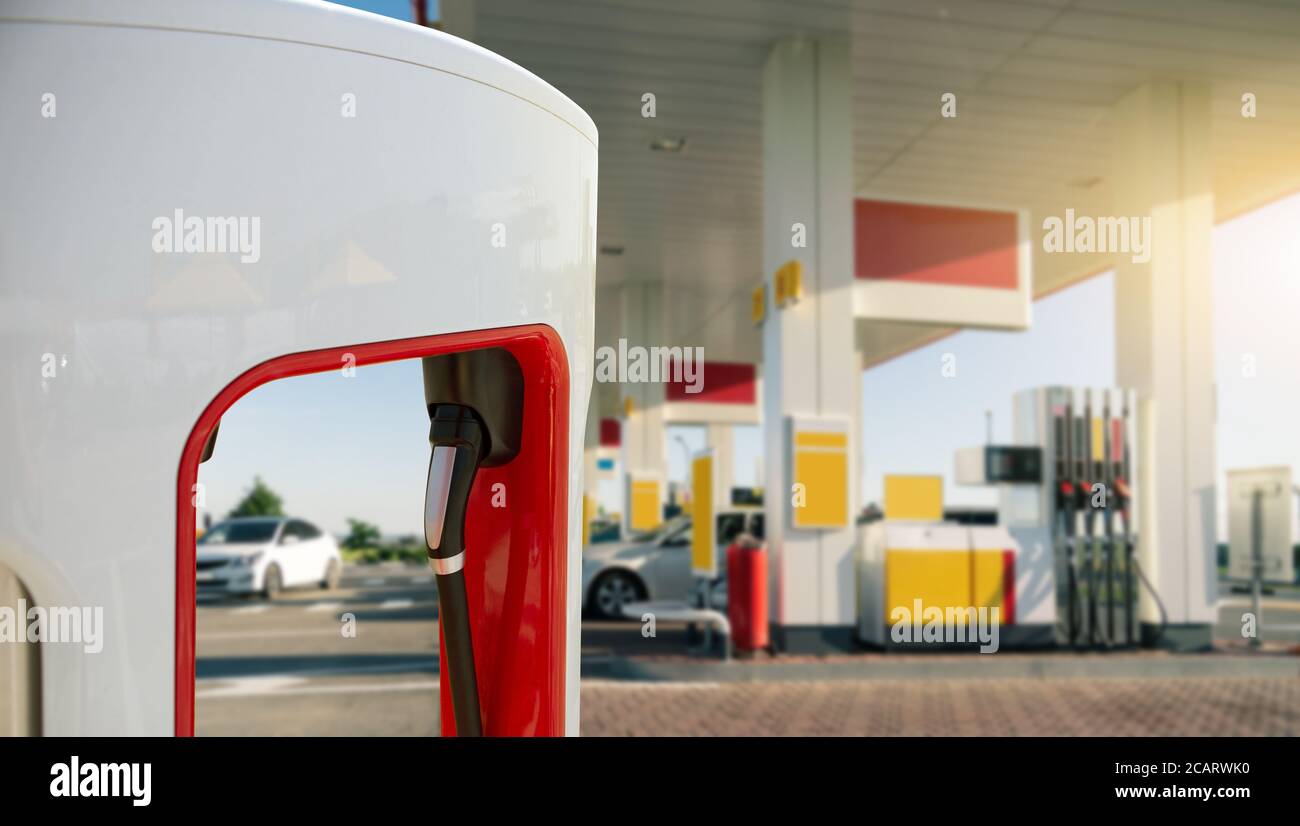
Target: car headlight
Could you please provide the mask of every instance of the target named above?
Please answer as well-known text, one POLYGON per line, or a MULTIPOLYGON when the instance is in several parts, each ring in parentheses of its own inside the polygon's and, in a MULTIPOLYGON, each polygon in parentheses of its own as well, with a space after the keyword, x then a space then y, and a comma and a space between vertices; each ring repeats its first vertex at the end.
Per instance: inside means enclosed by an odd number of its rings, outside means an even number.
POLYGON ((263 556, 263 552, 258 552, 243 556, 236 559, 237 564, 244 567, 248 567, 253 565, 263 556))

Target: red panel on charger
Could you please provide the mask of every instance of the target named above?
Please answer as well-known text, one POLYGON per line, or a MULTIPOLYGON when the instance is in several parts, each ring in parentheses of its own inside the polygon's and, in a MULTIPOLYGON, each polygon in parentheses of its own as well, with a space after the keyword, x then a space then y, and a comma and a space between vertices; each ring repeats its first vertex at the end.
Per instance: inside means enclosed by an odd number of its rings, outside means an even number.
MULTIPOLYGON (((555 330, 541 324, 341 347, 287 355, 259 364, 232 381, 204 410, 185 444, 178 475, 177 510, 175 671, 175 735, 194 735, 195 651, 195 512, 191 496, 203 446, 224 412, 241 397, 258 386, 277 379, 337 369, 349 353, 357 366, 492 347, 507 348, 517 359, 525 376, 524 431, 519 455, 505 466, 481 469, 475 479, 467 517, 466 579, 472 620, 472 631, 485 734, 502 736, 563 736, 566 701, 567 495, 569 376, 566 352, 555 330), (507 508, 492 508, 493 485, 504 483, 507 508)), ((441 673, 441 720, 443 735, 455 734, 446 672, 441 673)))

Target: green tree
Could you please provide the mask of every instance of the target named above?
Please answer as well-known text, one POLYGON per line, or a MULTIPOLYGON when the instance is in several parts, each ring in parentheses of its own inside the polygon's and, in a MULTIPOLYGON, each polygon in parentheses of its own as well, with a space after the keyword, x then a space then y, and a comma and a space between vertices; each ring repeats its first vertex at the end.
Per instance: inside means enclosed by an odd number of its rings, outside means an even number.
POLYGON ((244 517, 275 516, 284 516, 282 501, 281 497, 268 487, 259 476, 255 476, 252 487, 229 514, 227 518, 244 517))
POLYGON ((380 529, 375 525, 356 519, 348 518, 349 532, 343 543, 345 547, 356 548, 375 547, 381 539, 380 529))

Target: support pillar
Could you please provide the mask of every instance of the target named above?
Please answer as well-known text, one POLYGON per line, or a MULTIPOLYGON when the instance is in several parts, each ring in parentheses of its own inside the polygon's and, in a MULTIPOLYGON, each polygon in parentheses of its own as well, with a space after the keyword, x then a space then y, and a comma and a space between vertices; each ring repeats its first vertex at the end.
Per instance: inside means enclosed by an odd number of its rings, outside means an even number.
MULTIPOLYGON (((1211 239, 1215 223, 1210 143, 1211 105, 1208 86, 1171 80, 1147 83, 1116 103, 1111 181, 1116 217, 1150 217, 1149 256, 1120 253, 1116 255, 1116 374, 1118 385, 1136 389, 1141 400, 1139 486, 1139 558, 1167 611, 1168 626, 1161 644, 1178 648, 1201 648, 1210 645, 1217 595, 1215 563, 1215 406, 1211 239)), ((1144 638, 1153 638, 1161 620, 1157 605, 1144 590, 1141 605, 1144 638)))
POLYGON ((848 42, 795 40, 776 43, 763 70, 763 117, 764 270, 768 313, 763 325, 763 407, 766 529, 770 558, 771 615, 777 648, 798 653, 851 648, 856 609, 853 572, 860 430, 857 415, 860 376, 855 348, 853 305, 853 183, 851 62, 848 42), (791 416, 837 419, 847 423, 847 520, 835 528, 801 529, 793 528, 792 468, 787 455, 787 430, 791 416), (799 261, 803 275, 803 298, 781 310, 774 306, 774 273, 790 261, 799 261))
MULTIPOLYGON (((645 523, 637 524, 635 519, 636 487, 654 481, 658 483, 655 506, 655 522, 661 518, 667 487, 666 435, 664 418, 665 386, 663 382, 629 382, 621 384, 625 418, 623 429, 623 452, 625 503, 623 521, 625 530, 645 529, 645 523)), ((622 329, 626 338, 617 343, 621 354, 626 348, 664 346, 663 301, 662 284, 656 283, 625 284, 622 293, 622 329)))
POLYGON ((734 442, 731 424, 714 422, 706 425, 706 444, 714 453, 715 510, 731 507, 731 492, 734 482, 734 442))
POLYGON ((596 514, 599 472, 597 464, 600 446, 600 428, 601 412, 596 390, 593 388, 592 399, 588 409, 584 440, 584 463, 582 521, 582 543, 584 547, 590 543, 590 523, 596 514))

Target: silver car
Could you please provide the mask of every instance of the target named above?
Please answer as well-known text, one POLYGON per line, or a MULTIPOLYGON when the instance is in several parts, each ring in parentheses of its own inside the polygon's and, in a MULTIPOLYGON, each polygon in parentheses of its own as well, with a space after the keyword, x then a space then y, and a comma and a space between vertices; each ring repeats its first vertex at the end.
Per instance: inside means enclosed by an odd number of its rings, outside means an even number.
MULTIPOLYGON (((654 531, 634 536, 632 541, 589 545, 583 551, 583 611, 588 615, 606 618, 622 617, 622 607, 629 602, 649 600, 694 601, 698 589, 691 565, 692 526, 690 516, 683 515, 670 519, 654 531)), ((716 530, 719 577, 711 583, 710 604, 714 608, 725 609, 725 576, 726 548, 743 531, 761 538, 763 513, 755 508, 723 511, 717 514, 716 530)))

